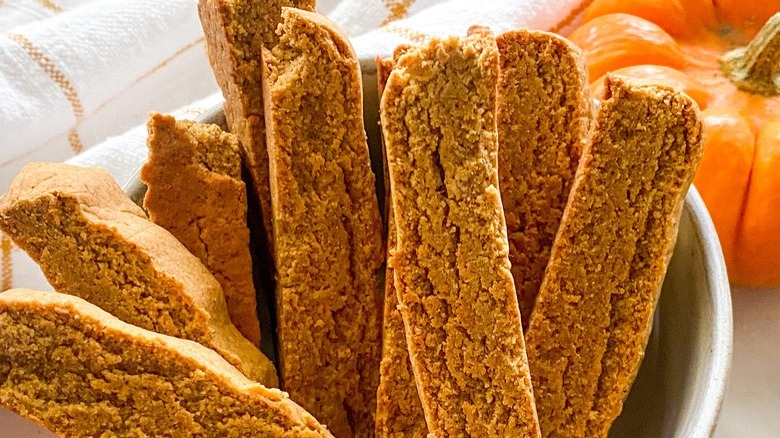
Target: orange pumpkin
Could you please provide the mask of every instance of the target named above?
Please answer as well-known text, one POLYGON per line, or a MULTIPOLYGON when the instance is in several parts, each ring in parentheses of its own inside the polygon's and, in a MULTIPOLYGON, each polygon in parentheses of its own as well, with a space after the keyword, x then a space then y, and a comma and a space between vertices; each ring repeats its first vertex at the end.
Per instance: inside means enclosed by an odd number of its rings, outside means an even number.
POLYGON ((753 286, 780 285, 780 12, 780 0, 595 0, 586 10, 583 25, 568 37, 583 49, 595 95, 602 86, 604 74, 608 72, 662 81, 678 87, 696 100, 702 110, 705 123, 705 153, 694 182, 707 205, 720 238, 730 277, 734 283, 753 286))

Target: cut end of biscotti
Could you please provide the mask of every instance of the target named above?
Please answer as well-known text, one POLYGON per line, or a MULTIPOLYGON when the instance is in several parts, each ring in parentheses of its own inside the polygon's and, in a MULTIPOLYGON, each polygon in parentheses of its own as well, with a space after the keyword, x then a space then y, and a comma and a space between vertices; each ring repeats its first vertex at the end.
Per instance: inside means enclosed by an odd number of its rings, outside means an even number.
POLYGON ((475 55, 480 57, 480 62, 483 66, 487 66, 494 62, 493 56, 497 56, 497 51, 489 50, 495 47, 496 41, 491 30, 483 26, 473 26, 469 31, 468 36, 464 38, 453 36, 440 39, 435 37, 418 46, 401 46, 394 54, 395 70, 400 71, 411 66, 428 67, 421 65, 423 56, 430 56, 430 60, 439 63, 447 62, 449 55, 456 53, 458 57, 468 58, 475 55))
POLYGON ((197 142, 197 148, 196 161, 202 166, 212 172, 219 174, 228 176, 237 181, 241 181, 241 162, 238 138, 234 135, 223 131, 218 125, 208 124, 188 123, 186 121, 182 122, 187 128, 190 134, 197 142))
MULTIPOLYGON (((326 17, 317 13, 290 7, 283 7, 281 14, 282 21, 277 28, 276 32, 279 37, 279 43, 270 50, 276 58, 285 59, 291 55, 290 48, 296 48, 300 50, 311 49, 317 49, 312 43, 322 43, 327 40, 327 45, 331 45, 337 49, 338 54, 346 58, 353 59, 357 57, 348 38, 338 26, 326 17), (328 35, 323 39, 323 32, 328 35)), ((310 53, 314 56, 321 55, 318 53, 310 53)))
MULTIPOLYGON (((688 159, 687 171, 692 167, 694 172, 703 153, 703 133, 701 112, 696 101, 685 93, 666 84, 649 78, 631 78, 609 73, 604 80, 604 94, 601 98, 602 105, 610 106, 614 102, 633 99, 638 100, 642 99, 656 101, 661 106, 668 106, 674 108, 678 122, 684 126, 687 132, 685 155, 688 159)), ((646 127, 639 125, 642 129, 646 127)))
POLYGON ((331 437, 326 428, 281 392, 250 381, 215 352, 196 343, 153 333, 125 323, 79 298, 58 293, 17 289, 0 293, 0 404, 64 436, 96 436, 108 433, 117 436, 160 436, 173 434, 177 436, 234 437, 255 435, 289 437, 331 437))

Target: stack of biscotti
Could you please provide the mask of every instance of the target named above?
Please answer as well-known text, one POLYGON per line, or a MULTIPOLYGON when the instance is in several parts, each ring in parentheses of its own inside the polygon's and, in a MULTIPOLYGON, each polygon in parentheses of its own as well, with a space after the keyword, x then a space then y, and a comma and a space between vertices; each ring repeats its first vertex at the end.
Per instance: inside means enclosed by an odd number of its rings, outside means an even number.
POLYGON ((330 427, 338 437, 373 435, 381 343, 381 301, 377 273, 383 262, 380 215, 362 117, 362 86, 358 61, 347 38, 335 25, 314 12, 313 0, 200 0, 199 8, 207 42, 210 61, 226 99, 225 112, 230 131, 237 135, 261 210, 274 267, 278 355, 282 387, 295 400, 330 427))
POLYGON ((39 264, 46 278, 57 291, 81 297, 124 321, 148 330, 197 342, 215 350, 249 377, 269 386, 277 386, 278 380, 272 363, 250 342, 240 334, 229 318, 223 290, 211 273, 169 232, 150 221, 141 209, 130 200, 106 171, 52 163, 34 163, 24 167, 14 179, 8 192, 0 198, 0 229, 39 264))
MULTIPOLYGON (((585 68, 578 49, 562 37, 545 32, 522 29, 500 35, 497 39, 500 63, 497 99, 497 119, 499 144, 498 161, 499 178, 509 244, 509 255, 523 322, 526 326, 549 254, 549 250, 567 199, 589 122, 590 109, 585 68)), ((383 351, 377 413, 377 435, 382 436, 426 436, 427 432, 409 361, 401 315, 399 310, 391 258, 396 246, 396 231, 391 199, 388 193, 388 253, 383 334, 383 351)), ((393 59, 377 60, 379 95, 383 94, 386 81, 399 57, 411 49, 401 45, 395 52, 393 59)))
POLYGON ((0 294, 0 404, 64 436, 173 436, 238 437, 254 435, 288 437, 331 437, 328 429, 278 389, 274 366, 231 324, 222 290, 216 279, 172 234, 148 220, 105 171, 51 163, 33 163, 22 170, 0 201, 0 228, 36 261, 58 293, 18 289, 0 294))
POLYGON ((642 360, 662 282, 676 237, 683 200, 702 153, 700 114, 690 97, 662 85, 609 75, 594 117, 579 49, 557 35, 523 29, 494 36, 489 29, 475 25, 464 37, 434 38, 417 46, 399 46, 392 59, 377 60, 387 194, 387 247, 383 249, 381 220, 363 121, 361 71, 350 42, 335 25, 313 11, 313 0, 199 0, 212 68, 223 91, 229 131, 153 113, 148 124, 150 157, 141 174, 148 187, 144 211, 130 201, 105 171, 45 163, 26 166, 0 201, 0 228, 33 257, 59 294, 18 289, 0 294, 0 404, 67 436, 114 435, 336 437, 516 436, 531 437, 606 436, 620 411, 642 360), (260 337, 249 235, 247 188, 258 200, 275 280, 276 338, 281 383, 271 362, 256 347, 260 337), (386 259, 384 301, 378 273, 386 259))
POLYGON ((560 36, 523 30, 502 34, 495 40, 483 30, 473 29, 467 38, 432 41, 418 48, 401 47, 392 60, 378 60, 381 117, 390 185, 388 259, 381 376, 377 410, 377 436, 538 436, 606 436, 624 401, 640 365, 665 271, 674 245, 683 199, 702 154, 701 121, 695 104, 687 95, 660 85, 613 77, 589 133, 591 111, 585 72, 578 50, 560 36), (518 310, 531 321, 523 348, 518 310), (507 281, 508 257, 516 291, 507 281), (494 199, 498 187, 502 203, 494 199))

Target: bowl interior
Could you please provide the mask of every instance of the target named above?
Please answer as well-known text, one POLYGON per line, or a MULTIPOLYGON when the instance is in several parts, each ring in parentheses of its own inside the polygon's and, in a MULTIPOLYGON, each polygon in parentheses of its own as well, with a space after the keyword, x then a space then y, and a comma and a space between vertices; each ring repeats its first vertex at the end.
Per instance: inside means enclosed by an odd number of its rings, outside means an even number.
MULTIPOLYGON (((663 287, 644 361, 621 414, 613 426, 609 437, 708 437, 714 428, 725 387, 731 352, 731 308, 729 287, 719 243, 710 219, 697 191, 693 187, 687 195, 676 246, 663 287)), ((375 64, 373 58, 361 59, 364 88, 364 119, 381 208, 384 200, 384 183, 382 179, 382 163, 375 64)), ((136 174, 126 185, 125 190, 137 203, 141 203, 145 189, 136 174)), ((225 125, 221 106, 213 109, 199 118, 200 122, 225 125)))

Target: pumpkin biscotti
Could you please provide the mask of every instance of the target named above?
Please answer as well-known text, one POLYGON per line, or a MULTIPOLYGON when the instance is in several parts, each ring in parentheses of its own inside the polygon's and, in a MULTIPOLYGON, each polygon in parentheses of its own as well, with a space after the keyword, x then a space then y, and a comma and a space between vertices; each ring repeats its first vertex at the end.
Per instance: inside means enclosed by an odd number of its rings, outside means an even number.
MULTIPOLYGON (((269 165, 266 145, 262 95, 262 49, 272 47, 279 41, 275 31, 281 20, 281 8, 287 6, 314 11, 316 0, 199 0, 198 9, 206 40, 209 59, 217 81, 225 98, 225 115, 230 132, 237 135, 243 150, 243 158, 250 174, 254 193, 259 203, 266 233, 271 236, 271 203, 269 183, 269 165)), ((273 246, 269 239, 272 253, 273 246)))
POLYGON ((590 102, 586 69, 579 50, 564 38, 550 33, 523 29, 502 34, 497 39, 500 56, 500 73, 498 94, 499 182, 509 242, 509 255, 523 323, 527 326, 550 254, 550 250, 564 210, 578 164, 590 117, 590 102))
POLYGON ((638 370, 652 326, 652 317, 675 241, 684 198, 702 154, 702 124, 697 106, 688 96, 666 87, 609 75, 594 126, 589 136, 535 306, 526 339, 539 417, 543 434, 550 437, 606 437, 613 420, 618 416, 638 370))
POLYGON ((105 170, 50 163, 34 163, 24 167, 0 200, 0 229, 8 235, 39 264, 47 279, 57 291, 81 297, 126 322, 148 330, 197 342, 215 350, 247 376, 267 386, 277 386, 277 379, 273 365, 260 351, 241 335, 229 319, 222 289, 219 284, 198 259, 194 256, 169 232, 148 220, 141 209, 129 199, 105 170))
POLYGON ((340 437, 373 437, 381 342, 381 297, 378 285, 377 272, 383 261, 380 217, 362 117, 362 87, 358 61, 345 35, 321 15, 285 7, 282 12, 283 22, 279 28, 280 40, 273 50, 264 52, 264 94, 273 214, 273 236, 275 249, 278 348, 283 389, 293 398, 340 437))
POLYGON ((150 157, 142 168, 141 177, 148 187, 144 200, 144 206, 153 222, 169 231, 208 268, 222 286, 230 319, 243 336, 255 345, 259 345, 261 336, 252 273, 252 260, 249 247, 250 240, 246 217, 247 209, 246 187, 241 178, 241 163, 236 136, 223 132, 217 125, 205 125, 184 121, 176 121, 173 117, 154 113, 147 123, 149 134, 147 142, 150 157))
POLYGON ((279 390, 266 388, 249 380, 213 351, 193 342, 153 333, 125 323, 80 298, 68 295, 20 289, 0 293, 0 405, 43 425, 61 436, 103 436, 238 437, 256 436, 273 437, 332 437, 327 429, 279 390))
MULTIPOLYGON (((382 359, 380 365, 380 381, 377 393, 376 434, 377 438, 425 438, 428 432, 422 407, 415 383, 408 352, 403 320, 399 309, 393 269, 391 260, 397 244, 396 228, 391 196, 389 179, 386 175, 385 186, 387 190, 385 203, 387 210, 387 263, 385 273, 385 288, 382 335, 382 359)), ((382 95, 387 79, 393 68, 394 60, 377 58, 378 96, 382 95)), ((395 60, 407 51, 410 47, 402 47, 395 50, 395 60)))
POLYGON ((389 77, 380 105, 384 138, 387 150, 393 206, 397 229, 397 247, 392 260, 401 312, 404 320, 411 362, 429 431, 436 436, 540 436, 524 347, 520 316, 508 256, 508 246, 498 185, 496 107, 499 61, 498 47, 487 29, 471 29, 469 37, 436 39, 401 56, 389 77))

